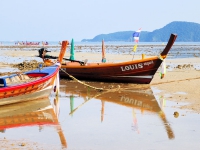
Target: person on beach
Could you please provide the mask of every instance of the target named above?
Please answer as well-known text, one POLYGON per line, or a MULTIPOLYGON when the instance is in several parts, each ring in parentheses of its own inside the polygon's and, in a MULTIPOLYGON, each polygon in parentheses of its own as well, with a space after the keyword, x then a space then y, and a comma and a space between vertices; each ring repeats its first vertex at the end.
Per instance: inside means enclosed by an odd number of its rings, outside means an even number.
POLYGON ((49 56, 47 53, 46 55, 47 51, 46 49, 43 51, 42 58, 44 62, 45 58, 48 58, 49 56))
POLYGON ((53 59, 57 59, 57 57, 51 56, 46 53, 51 51, 46 50, 48 49, 42 48, 38 50, 39 54, 39 57, 43 59, 43 61, 47 59, 51 59, 49 58, 53 59))

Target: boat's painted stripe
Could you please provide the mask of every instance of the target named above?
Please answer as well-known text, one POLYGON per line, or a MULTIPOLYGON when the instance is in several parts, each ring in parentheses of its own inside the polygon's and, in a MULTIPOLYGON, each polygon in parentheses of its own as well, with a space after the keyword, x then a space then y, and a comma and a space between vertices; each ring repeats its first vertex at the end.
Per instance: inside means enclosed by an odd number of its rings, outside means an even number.
POLYGON ((49 106, 42 108, 38 110, 36 110, 36 112, 48 110, 46 109, 53 109, 52 105, 49 105, 49 106))
POLYGON ((122 78, 120 77, 127 78, 149 78, 150 79, 154 77, 152 76, 111 76, 113 77, 117 77, 122 78))
POLYGON ((51 85, 47 87, 43 89, 42 89, 39 91, 33 92, 35 93, 30 93, 26 94, 13 97, 10 97, 1 99, 0 104, 1 105, 10 104, 14 103, 27 101, 32 100, 38 99, 41 98, 48 97, 50 94, 52 90, 53 86, 51 85))

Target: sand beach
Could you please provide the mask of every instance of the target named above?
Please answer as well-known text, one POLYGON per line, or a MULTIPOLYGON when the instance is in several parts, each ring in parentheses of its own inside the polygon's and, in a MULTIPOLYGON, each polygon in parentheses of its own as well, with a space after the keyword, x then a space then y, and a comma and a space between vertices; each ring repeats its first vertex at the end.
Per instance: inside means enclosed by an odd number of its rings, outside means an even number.
MULTIPOLYGON (((186 57, 182 58, 180 57, 174 58, 173 56, 177 55, 177 51, 180 56, 181 54, 179 47, 184 47, 183 45, 179 45, 176 51, 170 54, 170 57, 167 57, 166 61, 167 67, 167 72, 164 78, 160 80, 160 70, 156 73, 152 81, 149 85, 127 84, 120 85, 122 89, 127 87, 140 89, 153 88, 157 95, 162 96, 168 101, 171 101, 173 104, 173 109, 179 112, 179 117, 184 117, 192 113, 199 115, 200 111, 200 102, 199 100, 200 90, 198 87, 200 83, 200 57, 186 57)), ((4 47, 0 50, 1 58, 0 64, 1 68, 1 75, 7 74, 13 72, 19 71, 23 72, 24 71, 17 68, 18 63, 27 62, 42 63, 42 59, 37 56, 39 47, 28 47, 24 47, 20 48, 16 46, 12 47, 4 47)), ((136 59, 141 59, 142 57, 141 53, 145 53, 146 57, 157 56, 156 52, 150 53, 149 52, 149 46, 142 46, 143 50, 145 47, 147 50, 140 51, 140 48, 136 54, 130 53, 133 47, 129 45, 130 46, 113 46, 108 50, 106 54, 106 58, 107 62, 121 62, 136 59), (122 49, 125 47, 126 50, 122 51, 122 49)), ((88 59, 88 62, 101 62, 101 47, 89 46, 85 47, 77 46, 75 49, 75 60, 83 60, 88 59)), ((25 140, 21 140, 17 141, 13 140, 9 140, 5 139, 0 139, 5 148, 14 147, 13 145, 17 145, 20 147, 32 148, 36 145, 38 145, 38 148, 44 149, 50 146, 44 144, 44 145, 29 141, 25 140)), ((50 55, 55 56, 59 55, 60 46, 49 46, 48 49, 51 49, 50 55)), ((86 83, 98 87, 103 85, 98 82, 88 82, 86 83)), ((69 58, 70 56, 68 48, 64 58, 69 58)), ((68 81, 61 79, 61 81, 67 85, 68 81)), ((170 114, 172 117, 174 112, 169 112, 168 115, 170 114)), ((157 50, 163 47, 161 44, 157 50)), ((117 84, 110 84, 115 87, 117 84)), ((103 84, 105 86, 109 86, 109 84, 103 84)), ((31 67, 26 69, 32 69, 31 67)), ((161 147, 157 146, 157 147, 158 149, 161 147)), ((181 145, 179 148, 183 148, 181 145)), ((152 44, 150 47, 153 47, 152 44)), ((77 82, 76 87, 77 89, 77 82)), ((37 65, 34 66, 37 67, 37 65)))
MULTIPOLYGON (((178 102, 185 102, 188 104, 180 107, 182 108, 191 110, 200 113, 200 103, 199 99, 200 89, 197 88, 200 83, 200 71, 198 67, 200 66, 200 57, 184 58, 176 58, 170 59, 169 56, 166 60, 167 68, 167 73, 164 79, 160 79, 159 70, 156 74, 150 85, 150 86, 158 88, 163 95, 167 94, 167 99, 178 102)), ((11 47, 13 46, 5 47, 5 45, 1 51, 1 57, 7 58, 6 62, 2 60, 0 63, 1 67, 10 67, 14 64, 18 64, 20 62, 34 60, 38 62, 43 62, 40 58, 36 57, 38 54, 37 50, 41 47, 38 46, 34 47, 27 47, 31 50, 27 50, 26 46, 21 47, 21 48, 16 50, 17 46, 11 47)), ((90 46, 79 46, 75 47, 75 60, 83 60, 88 59, 88 62, 101 62, 101 47, 89 45, 90 46), (83 49, 87 49, 89 51, 84 51, 83 49)), ((137 59, 141 59, 143 57, 140 55, 134 55, 133 59, 133 54, 129 54, 124 52, 119 53, 121 54, 115 53, 107 53, 106 56, 107 62, 121 62, 129 60, 137 59)), ((46 48, 54 50, 49 55, 55 56, 59 56, 59 50, 60 46, 49 46, 46 48)), ((119 51, 123 48, 127 49, 131 49, 131 45, 127 46, 110 46, 112 50, 119 51)), ((69 51, 69 47, 65 55, 65 59, 70 57, 69 51)), ((140 46, 146 48, 148 52, 149 46, 140 46)), ((183 49, 184 45, 179 45, 178 51, 180 47, 183 49)), ((152 53, 145 56, 148 57, 152 57, 152 53)), ((176 55, 177 51, 172 54, 176 55)), ((178 52, 181 56, 181 51, 178 52)), ((151 44, 150 47, 154 47, 151 44)))

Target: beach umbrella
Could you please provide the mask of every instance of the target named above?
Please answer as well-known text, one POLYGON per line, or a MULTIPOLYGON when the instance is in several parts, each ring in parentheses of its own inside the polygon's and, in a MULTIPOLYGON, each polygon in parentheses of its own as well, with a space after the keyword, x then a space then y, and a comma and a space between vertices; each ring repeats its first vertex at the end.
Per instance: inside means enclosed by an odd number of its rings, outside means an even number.
POLYGON ((105 63, 106 62, 105 53, 106 50, 105 49, 104 40, 102 40, 102 62, 105 63))
POLYGON ((71 44, 70 57, 71 61, 72 60, 76 59, 74 57, 74 41, 72 37, 71 44))

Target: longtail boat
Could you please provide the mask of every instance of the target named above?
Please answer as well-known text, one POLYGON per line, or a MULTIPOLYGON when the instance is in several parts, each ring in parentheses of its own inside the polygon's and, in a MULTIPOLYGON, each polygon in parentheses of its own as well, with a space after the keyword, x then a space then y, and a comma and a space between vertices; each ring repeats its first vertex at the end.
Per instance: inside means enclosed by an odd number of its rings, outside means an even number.
MULTIPOLYGON (((135 60, 123 62, 109 63, 111 62, 90 63, 79 61, 67 59, 64 59, 69 61, 65 62, 62 62, 61 68, 65 71, 60 72, 61 77, 65 77, 69 78, 69 74, 78 79, 98 81, 114 82, 129 83, 149 84, 152 80, 154 76, 164 59, 166 58, 169 51, 173 45, 176 39, 177 35, 173 34, 171 34, 170 38, 166 46, 159 56, 156 56, 148 58, 144 58, 139 60, 135 60)), ((52 65, 52 61, 51 60, 47 58, 48 59, 43 59, 45 64, 48 66, 52 65)))
MULTIPOLYGON (((20 102, 38 99, 40 98, 44 98, 49 96, 54 86, 58 85, 59 75, 60 63, 55 62, 53 66, 45 67, 44 68, 40 67, 39 68, 34 70, 21 73, 17 73, 5 76, 1 76, 0 79, 0 105, 10 104, 20 102)), ((68 44, 68 41, 63 41, 61 52, 58 61, 59 61, 63 58, 64 54, 64 53, 68 44)))

